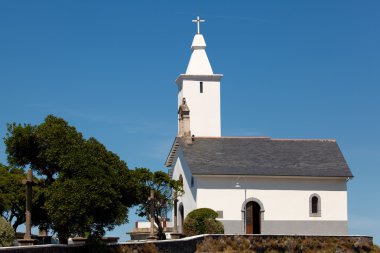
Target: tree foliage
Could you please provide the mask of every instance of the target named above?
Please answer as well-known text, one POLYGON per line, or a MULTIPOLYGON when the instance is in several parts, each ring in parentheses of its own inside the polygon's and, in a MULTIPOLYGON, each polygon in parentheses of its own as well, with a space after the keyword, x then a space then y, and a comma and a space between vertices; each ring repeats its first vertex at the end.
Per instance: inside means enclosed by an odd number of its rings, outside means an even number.
POLYGON ((62 230, 61 233, 76 234, 82 235, 86 232, 90 232, 92 236, 100 236, 104 234, 105 229, 109 230, 114 228, 114 226, 127 222, 128 207, 134 203, 123 194, 127 189, 131 185, 125 184, 124 180, 128 180, 129 177, 127 168, 125 164, 119 160, 117 156, 110 152, 106 151, 105 147, 91 137, 83 147, 82 153, 77 158, 77 166, 59 177, 48 189, 45 206, 52 221, 52 226, 54 230, 58 230, 68 228, 68 231, 62 230))
POLYGON ((8 222, 13 223, 13 228, 16 230, 19 225, 25 222, 25 186, 22 185, 22 181, 25 177, 24 171, 21 169, 11 169, 1 164, 0 165, 0 216, 3 216, 8 222))
POLYGON ((224 234, 224 228, 222 223, 216 219, 218 215, 214 210, 207 208, 200 208, 194 210, 187 215, 184 222, 184 233, 188 236, 203 234, 224 234))
POLYGON ((14 123, 8 125, 8 132, 5 138, 6 149, 9 163, 20 168, 29 167, 40 176, 39 184, 43 190, 36 195, 36 202, 40 204, 42 214, 39 218, 37 213, 32 213, 32 219, 38 218, 39 224, 45 228, 50 228, 57 232, 61 242, 66 242, 68 237, 74 235, 88 233, 92 236, 98 237, 104 234, 105 229, 111 229, 115 226, 124 223, 128 220, 127 212, 129 207, 138 201, 133 194, 135 192, 131 174, 126 164, 115 154, 109 151, 99 142, 94 138, 85 139, 82 134, 64 120, 55 116, 49 115, 42 124, 34 126, 27 124, 22 125, 14 123))
POLYGON ((137 195, 138 197, 138 201, 140 204, 137 212, 140 217, 145 217, 149 220, 152 218, 150 210, 151 204, 154 206, 154 219, 158 229, 157 235, 159 239, 165 239, 165 236, 161 222, 167 217, 168 210, 172 207, 173 201, 173 194, 175 191, 179 195, 183 194, 183 189, 182 182, 175 180, 171 179, 169 175, 161 171, 152 172, 148 169, 144 168, 136 168, 134 171, 134 178, 137 182, 135 184, 139 186, 137 195), (153 201, 149 199, 151 190, 155 191, 154 192, 154 199, 153 201))
POLYGON ((2 217, 0 217, 0 247, 3 247, 12 246, 13 242, 16 238, 15 237, 15 229, 14 231, 10 223, 2 217))
POLYGON ((51 184, 59 173, 64 173, 75 167, 73 156, 78 155, 84 140, 81 133, 77 132, 75 128, 71 126, 64 120, 51 115, 49 115, 42 124, 35 126, 28 124, 23 125, 14 123, 8 125, 8 132, 5 139, 6 149, 8 156, 8 160, 11 165, 23 167, 28 166, 40 175, 44 176, 47 185, 51 184))
MULTIPOLYGON (((26 175, 23 169, 7 167, 7 166, 0 164, 0 216, 4 217, 8 222, 12 224, 14 230, 16 231, 19 225, 23 224, 25 221, 25 212, 26 196, 25 194, 26 190, 25 185, 22 184, 22 180, 26 179, 26 175)), ((33 179, 36 184, 33 186, 32 205, 32 212, 37 213, 34 218, 35 223, 33 224, 35 225, 39 224, 42 216, 43 216, 43 210, 40 209, 41 206, 39 202, 39 195, 41 191, 41 188, 38 184, 38 180, 34 177, 33 179)))

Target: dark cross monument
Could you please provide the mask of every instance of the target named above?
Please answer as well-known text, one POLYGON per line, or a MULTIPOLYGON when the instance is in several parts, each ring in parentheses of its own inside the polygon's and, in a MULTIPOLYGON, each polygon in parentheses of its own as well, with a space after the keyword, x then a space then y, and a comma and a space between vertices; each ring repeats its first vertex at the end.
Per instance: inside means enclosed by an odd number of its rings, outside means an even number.
POLYGON ((173 239, 177 239, 181 238, 181 234, 179 233, 178 232, 177 216, 177 212, 178 196, 177 191, 174 191, 173 196, 174 207, 173 210, 174 211, 173 230, 171 234, 171 238, 173 239))
POLYGON ((155 240, 157 239, 154 232, 154 225, 155 221, 154 214, 155 210, 154 203, 155 200, 154 195, 154 191, 152 188, 150 191, 150 196, 148 200, 149 200, 150 210, 150 219, 151 224, 149 237, 147 239, 151 240, 155 240))
POLYGON ((173 233, 176 234, 178 233, 177 222, 177 205, 178 201, 177 197, 177 193, 175 190, 173 195, 174 209, 173 207, 174 211, 174 218, 173 223, 174 221, 173 228, 173 233))
POLYGON ((32 193, 33 177, 31 169, 29 169, 27 173, 27 177, 26 181, 25 178, 22 183, 26 185, 26 214, 25 212, 26 217, 26 221, 25 225, 26 229, 24 239, 17 240, 21 246, 33 245, 36 244, 37 240, 31 238, 31 213, 32 193))

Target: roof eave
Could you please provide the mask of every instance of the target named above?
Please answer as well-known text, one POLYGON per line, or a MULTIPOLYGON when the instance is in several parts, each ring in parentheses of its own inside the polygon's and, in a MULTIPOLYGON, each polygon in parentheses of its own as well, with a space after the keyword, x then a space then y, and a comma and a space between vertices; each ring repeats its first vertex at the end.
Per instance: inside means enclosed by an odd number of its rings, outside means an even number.
POLYGON ((178 138, 177 137, 175 138, 170 151, 165 162, 165 167, 171 167, 173 163, 173 160, 177 152, 177 150, 179 146, 178 138))

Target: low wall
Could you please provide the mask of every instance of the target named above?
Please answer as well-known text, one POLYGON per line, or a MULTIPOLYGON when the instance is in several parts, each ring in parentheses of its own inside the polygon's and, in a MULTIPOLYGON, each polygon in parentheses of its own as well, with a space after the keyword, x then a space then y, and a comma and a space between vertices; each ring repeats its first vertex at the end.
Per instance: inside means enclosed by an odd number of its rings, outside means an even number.
MULTIPOLYGON (((176 240, 155 241, 149 242, 134 242, 111 244, 106 247, 113 252, 127 252, 127 248, 131 249, 133 253, 137 253, 146 251, 146 248, 153 244, 157 248, 160 253, 194 253, 196 250, 197 244, 203 241, 207 238, 228 240, 227 239, 233 240, 238 237, 241 238, 245 238, 256 242, 272 240, 295 239, 311 239, 322 243, 327 240, 333 240, 348 243, 353 245, 359 243, 357 242, 373 245, 373 238, 368 236, 307 236, 273 235, 202 235, 198 236, 190 237, 176 240)), ((88 247, 81 245, 37 245, 35 246, 13 247, 8 247, 0 248, 0 253, 78 253, 89 252, 88 247)))
POLYGON ((6 247, 0 248, 0 253, 80 253, 84 252, 84 246, 80 245, 68 245, 54 244, 51 244, 47 245, 42 245, 28 246, 6 247))
POLYGON ((160 253, 194 253, 196 249, 197 244, 203 241, 207 237, 211 235, 200 235, 196 236, 179 239, 173 240, 169 240, 149 242, 132 242, 115 244, 109 246, 115 249, 119 249, 120 252, 124 252, 121 250, 125 248, 130 248, 135 253, 144 252, 144 247, 146 247, 146 244, 153 244, 157 248, 160 253))

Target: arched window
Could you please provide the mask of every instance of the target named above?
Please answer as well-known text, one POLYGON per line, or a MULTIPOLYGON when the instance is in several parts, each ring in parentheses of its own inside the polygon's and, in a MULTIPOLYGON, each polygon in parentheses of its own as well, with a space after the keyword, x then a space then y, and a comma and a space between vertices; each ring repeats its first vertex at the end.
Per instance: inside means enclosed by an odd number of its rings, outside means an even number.
POLYGON ((179 232, 183 233, 181 232, 183 232, 184 216, 184 208, 183 203, 180 203, 179 206, 179 232))
POLYGON ((314 194, 311 195, 309 199, 309 205, 310 213, 309 211, 310 217, 320 217, 321 215, 321 199, 319 195, 314 193, 314 194))
POLYGON ((312 213, 314 214, 318 213, 318 202, 319 202, 317 197, 315 196, 313 196, 312 199, 312 213))

